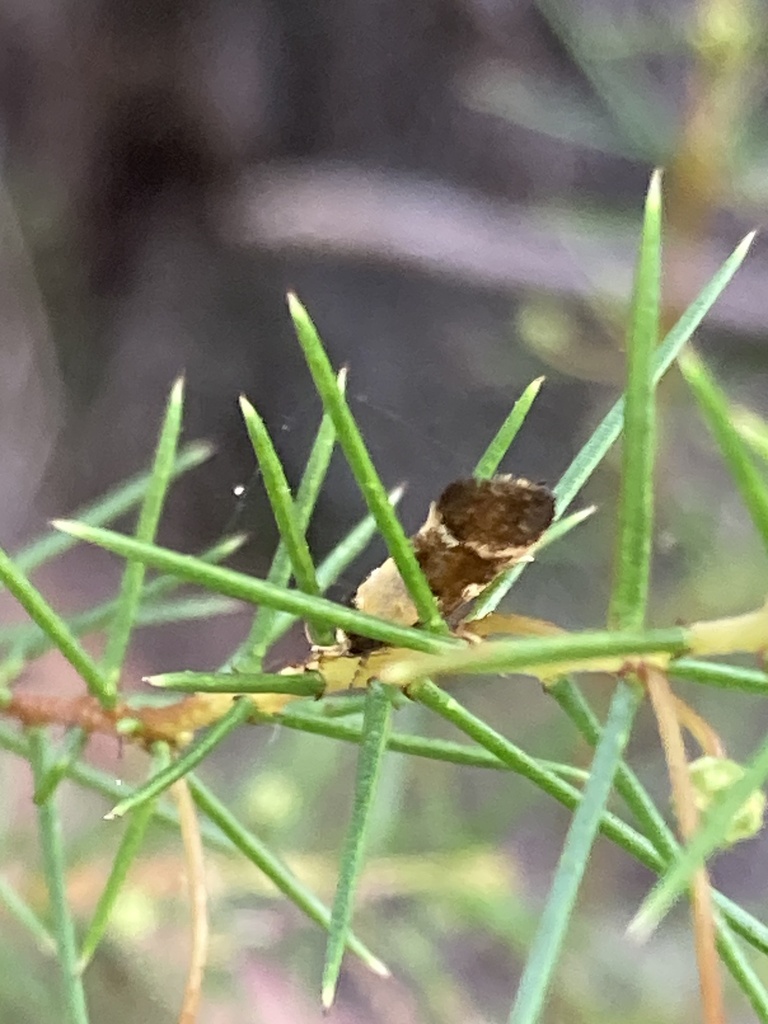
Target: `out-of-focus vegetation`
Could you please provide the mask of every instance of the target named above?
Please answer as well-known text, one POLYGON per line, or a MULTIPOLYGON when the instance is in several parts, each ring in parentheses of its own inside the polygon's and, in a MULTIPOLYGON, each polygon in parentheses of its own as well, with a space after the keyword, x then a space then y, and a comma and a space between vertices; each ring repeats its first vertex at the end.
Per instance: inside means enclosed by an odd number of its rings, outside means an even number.
MULTIPOLYGON (((5 2, 0 9, 6 53, 0 85, 4 138, 0 383, 3 546, 17 547, 54 514, 68 513, 145 465, 164 394, 179 371, 186 371, 188 435, 216 441, 219 454, 171 493, 161 539, 184 550, 201 549, 231 527, 252 534, 239 563, 263 575, 276 537, 258 480, 239 503, 230 492, 250 474, 251 459, 235 404, 246 390, 267 421, 294 482, 320 413, 284 314, 284 291, 296 288, 323 328, 335 365, 350 364, 348 393, 387 485, 408 481, 402 516, 410 530, 444 483, 465 474, 523 386, 543 372, 548 378, 508 466, 534 479, 555 481, 623 386, 623 329, 637 230, 637 202, 652 165, 666 166, 668 232, 662 288, 670 323, 747 229, 763 224, 767 188, 765 7, 756 1, 494 4, 325 4, 314 10, 283 3, 131 4, 77 0, 65 12, 5 2)), ((353 962, 341 985, 337 1019, 395 1021, 499 1019, 544 900, 568 818, 523 780, 501 773, 391 756, 382 777, 355 927, 397 975, 383 984, 353 962)), ((658 507, 651 623, 690 621, 743 611, 764 599, 764 556, 744 509, 675 377, 660 388, 658 507)), ((686 916, 676 913, 641 950, 621 935, 652 877, 607 843, 598 842, 547 1020, 689 1021, 697 987, 686 916)), ((302 732, 239 729, 206 767, 207 782, 328 901, 332 896, 356 750, 302 732)), ((320 975, 323 939, 249 870, 221 852, 208 854, 214 932, 204 1020, 312 1020, 319 1011, 307 979, 320 975)), ((188 925, 179 841, 156 830, 135 867, 87 979, 93 1020, 173 1020, 187 959, 188 925)), ((606 605, 618 463, 608 463, 586 491, 600 509, 574 542, 550 547, 515 591, 515 609, 578 629, 595 623, 606 605)), ((766 252, 759 239, 749 261, 714 308, 698 339, 735 404, 765 415, 766 252)), ((551 700, 526 683, 512 701, 508 684, 492 682, 463 693, 472 710, 539 757, 589 764, 590 755, 551 700)), ((107 804, 65 784, 61 790, 71 904, 79 924, 89 920, 114 852, 116 831, 99 819, 107 804)), ((241 617, 145 629, 130 651, 123 678, 132 690, 144 674, 218 664, 243 634, 241 617)), ((0 1008, 11 1020, 60 1020, 49 961, 5 914, 0 1008)), ((1 877, 40 911, 45 907, 26 765, 4 757, 5 847, 1 877)), ((76 612, 111 595, 115 568, 104 556, 77 550, 35 577, 56 606, 76 612)), ((680 687, 719 728, 737 760, 764 737, 761 697, 680 687)), ((335 461, 309 536, 321 557, 358 520, 363 507, 344 467, 335 461)), ((722 855, 713 868, 718 886, 760 910, 764 838, 722 855)), ((650 718, 642 712, 629 755, 660 802, 668 783, 650 718)), ((105 739, 90 742, 87 757, 114 777, 138 782, 148 770, 141 754, 105 739)), ((71 695, 78 683, 51 656, 30 669, 24 686, 71 695)), ((346 570, 333 595, 346 598, 381 550, 346 570)), ((276 665, 300 657, 304 638, 294 632, 274 656, 276 665)), ((422 708, 400 710, 397 729, 424 729, 422 708)), ((11 602, 2 594, 3 620, 17 621, 11 602)), ((608 694, 594 683, 588 690, 599 706, 608 694)), ((747 428, 765 441, 760 419, 747 428)), ((734 1020, 752 1019, 735 1003, 734 1020)))

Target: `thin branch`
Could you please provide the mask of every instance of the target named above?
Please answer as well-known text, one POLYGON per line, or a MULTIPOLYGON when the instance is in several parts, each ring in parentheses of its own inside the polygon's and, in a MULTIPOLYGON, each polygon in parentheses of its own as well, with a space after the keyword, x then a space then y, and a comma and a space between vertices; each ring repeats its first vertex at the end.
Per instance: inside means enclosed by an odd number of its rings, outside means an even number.
MULTIPOLYGON (((698 827, 698 816, 675 699, 665 674, 651 666, 647 666, 643 675, 656 719, 668 767, 674 807, 682 838, 687 842, 698 827)), ((700 983, 703 1017, 705 1024, 726 1024, 721 977, 718 960, 712 892, 706 867, 702 867, 694 875, 691 888, 692 904, 692 916, 700 983)))
POLYGON ((208 953, 209 931, 203 843, 201 837, 195 804, 191 796, 186 780, 182 779, 172 787, 178 810, 186 863, 187 879, 191 909, 191 946, 187 978, 178 1024, 196 1024, 200 1005, 203 975, 208 953))

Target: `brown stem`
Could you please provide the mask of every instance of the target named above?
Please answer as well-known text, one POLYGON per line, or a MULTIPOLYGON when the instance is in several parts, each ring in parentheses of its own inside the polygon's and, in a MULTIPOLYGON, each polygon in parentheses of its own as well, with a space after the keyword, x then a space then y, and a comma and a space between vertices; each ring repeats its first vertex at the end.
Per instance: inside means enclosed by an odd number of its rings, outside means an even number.
POLYGON ((195 1024, 199 1013, 203 975, 208 953, 209 933, 203 845, 195 806, 186 781, 182 779, 172 787, 179 813, 181 831, 184 848, 188 888, 191 907, 191 945, 188 972, 182 1004, 177 1024, 195 1024))
POLYGON ((677 695, 673 696, 677 717, 681 726, 686 729, 699 746, 704 754, 718 758, 723 758, 727 755, 724 745, 720 737, 710 724, 695 710, 677 695))
MULTIPOLYGON (((159 740, 178 748, 187 744, 198 730, 216 722, 231 707, 231 693, 197 693, 164 707, 133 707, 124 702, 107 710, 91 695, 73 697, 25 692, 19 687, 0 706, 0 712, 26 726, 56 725, 81 728, 87 733, 106 733, 147 747, 159 740)), ((384 647, 362 658, 315 652, 303 663, 282 670, 286 675, 318 670, 323 676, 327 694, 367 685, 370 678, 379 677, 402 685, 414 677, 411 661, 426 658, 430 670, 433 666, 428 656, 402 650, 384 647), (409 671, 405 675, 400 664, 409 671)), ((691 624, 687 629, 687 650, 698 657, 737 651, 763 652, 768 644, 768 603, 760 608, 744 615, 691 624)), ((546 684, 570 671, 609 672, 642 671, 643 666, 664 665, 671 657, 668 653, 646 654, 637 658, 597 657, 541 666, 519 667, 516 671, 536 675, 546 684)), ((567 632, 553 623, 525 616, 492 614, 483 619, 463 624, 460 633, 477 641, 498 632, 527 636, 553 636, 567 632)), ((708 753, 722 754, 719 738, 688 705, 680 704, 678 713, 685 726, 708 753)), ((288 694, 258 694, 250 697, 256 710, 270 715, 279 712, 296 697, 288 694)))
MULTIPOLYGON (((651 665, 645 667, 642 673, 656 718, 668 768, 674 808, 682 838, 686 841, 692 836, 698 826, 698 813, 695 804, 676 701, 666 675, 651 665)), ((692 915, 704 1024, 725 1024, 722 984, 716 947, 715 922, 710 883, 706 868, 702 867, 694 874, 691 887, 692 915)))
MULTIPOLYGON (((185 746, 191 739, 196 731, 217 721, 231 706, 232 695, 197 693, 165 707, 132 707, 124 702, 111 709, 106 709, 92 696, 65 697, 47 694, 29 693, 17 690, 6 704, 0 708, 0 712, 17 720, 25 726, 59 725, 66 727, 79 727, 87 733, 100 733, 116 736, 146 746, 158 741, 166 742, 175 747, 185 746)), ((281 710, 292 696, 283 694, 261 694, 252 698, 256 708, 263 713, 273 713, 281 710)))

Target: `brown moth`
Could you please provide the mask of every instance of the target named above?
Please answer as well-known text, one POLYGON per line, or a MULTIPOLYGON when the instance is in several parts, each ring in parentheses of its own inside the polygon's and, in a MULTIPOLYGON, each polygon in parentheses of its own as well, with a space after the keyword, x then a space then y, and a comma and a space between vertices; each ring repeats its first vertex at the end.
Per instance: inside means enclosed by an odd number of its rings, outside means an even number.
MULTIPOLYGON (((554 496, 546 486, 508 475, 500 475, 484 480, 467 479, 451 483, 431 506, 424 524, 411 539, 414 551, 443 615, 449 618, 506 570, 531 555, 532 550, 554 518, 554 496)), ((396 652, 379 641, 352 634, 340 634, 340 644, 330 649, 316 649, 305 664, 285 670, 291 672, 306 670, 320 671, 327 683, 327 692, 365 685, 396 652)), ((400 625, 418 626, 418 613, 393 560, 389 557, 364 580, 350 602, 359 610, 400 625)))
MULTIPOLYGON (((531 550, 554 519, 554 496, 546 486, 508 475, 500 475, 486 480, 467 479, 451 483, 430 507, 426 521, 411 539, 417 559, 444 615, 448 618, 461 606, 471 600, 504 571, 530 555, 531 550)), ((390 557, 369 575, 353 597, 353 605, 360 610, 398 624, 412 626, 418 623, 417 611, 393 561, 390 557)))

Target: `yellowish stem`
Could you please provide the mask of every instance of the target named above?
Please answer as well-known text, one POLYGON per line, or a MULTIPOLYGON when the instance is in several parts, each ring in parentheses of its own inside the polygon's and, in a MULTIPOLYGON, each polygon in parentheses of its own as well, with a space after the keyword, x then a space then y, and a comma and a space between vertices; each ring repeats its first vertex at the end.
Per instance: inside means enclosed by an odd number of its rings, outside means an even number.
POLYGON ((690 653, 696 656, 707 656, 737 652, 762 653, 768 646, 768 602, 758 609, 742 615, 692 624, 688 629, 690 653))
POLYGON ((177 1024, 193 1024, 197 1021, 200 1007, 203 975, 208 954, 209 934, 207 907, 207 895, 203 846, 196 809, 187 782, 183 779, 173 785, 172 789, 178 808, 184 852, 191 912, 191 946, 187 977, 182 1004, 177 1024))
MULTIPOLYGON (((665 674, 650 666, 644 670, 643 675, 657 722, 668 768, 674 808, 682 838, 687 841, 697 829, 698 818, 675 698, 665 674)), ((715 923, 711 889, 706 868, 702 867, 694 875, 691 888, 692 906, 692 919, 699 975, 701 999, 704 1024, 726 1024, 721 977, 716 947, 715 923)))
POLYGON ((718 758, 726 758, 726 751, 721 739, 709 723, 683 700, 675 694, 673 698, 678 719, 683 728, 685 728, 698 744, 704 754, 718 758))

